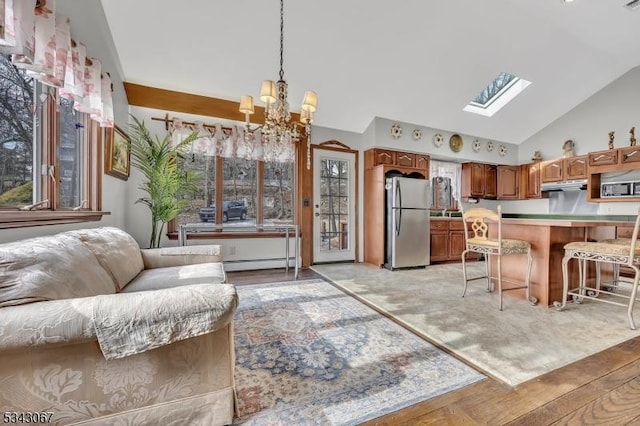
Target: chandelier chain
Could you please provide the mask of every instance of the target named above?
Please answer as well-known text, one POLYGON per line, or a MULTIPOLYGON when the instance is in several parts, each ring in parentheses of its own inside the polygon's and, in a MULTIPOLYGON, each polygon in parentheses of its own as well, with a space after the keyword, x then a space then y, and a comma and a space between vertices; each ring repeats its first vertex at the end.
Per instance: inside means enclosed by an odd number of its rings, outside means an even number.
POLYGON ((284 24, 284 5, 283 7, 284 0, 281 0, 280 3, 281 3, 280 14, 280 70, 279 74, 280 80, 284 80, 283 59, 283 44, 284 36, 283 38, 284 24))

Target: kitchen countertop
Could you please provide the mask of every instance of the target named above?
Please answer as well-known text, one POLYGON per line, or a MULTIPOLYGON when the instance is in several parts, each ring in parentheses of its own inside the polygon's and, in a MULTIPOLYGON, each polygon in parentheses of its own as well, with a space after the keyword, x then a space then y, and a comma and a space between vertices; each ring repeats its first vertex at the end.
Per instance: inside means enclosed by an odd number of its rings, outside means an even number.
MULTIPOLYGON (((627 224, 633 224, 636 219, 636 215, 582 215, 560 214, 536 214, 514 213, 503 213, 503 219, 504 223, 535 224, 566 226, 596 226, 597 222, 603 225, 611 226, 622 223, 627 224)), ((437 212, 438 216, 431 216, 430 220, 461 220, 461 216, 441 216, 437 212)))

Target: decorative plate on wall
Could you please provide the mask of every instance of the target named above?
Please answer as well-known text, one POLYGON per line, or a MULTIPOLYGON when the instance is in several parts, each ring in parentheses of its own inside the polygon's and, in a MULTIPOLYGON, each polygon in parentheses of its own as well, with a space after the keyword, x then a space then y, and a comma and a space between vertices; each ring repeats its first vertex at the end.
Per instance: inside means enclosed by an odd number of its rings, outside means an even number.
POLYGON ((444 138, 441 134, 437 133, 434 136, 433 142, 436 147, 440 147, 443 143, 444 142, 444 138))
POLYGON ((500 145, 499 151, 499 155, 502 156, 506 155, 507 151, 507 147, 504 145, 500 145))
POLYGON ((421 129, 414 129, 412 133, 412 135, 413 139, 417 141, 421 139, 422 135, 422 133, 421 129))
POLYGON ((401 137, 402 135, 402 127, 398 124, 396 123, 391 126, 391 136, 395 139, 397 139, 401 137))
POLYGON ((487 151, 491 152, 492 151, 494 147, 494 143, 492 141, 488 141, 490 142, 487 142, 487 151))
POLYGON ((450 137, 449 144, 452 151, 456 152, 460 152, 463 146, 463 141, 460 135, 456 134, 455 134, 450 137))
POLYGON ((481 142, 477 139, 475 139, 472 144, 472 148, 474 152, 479 152, 481 148, 481 142))

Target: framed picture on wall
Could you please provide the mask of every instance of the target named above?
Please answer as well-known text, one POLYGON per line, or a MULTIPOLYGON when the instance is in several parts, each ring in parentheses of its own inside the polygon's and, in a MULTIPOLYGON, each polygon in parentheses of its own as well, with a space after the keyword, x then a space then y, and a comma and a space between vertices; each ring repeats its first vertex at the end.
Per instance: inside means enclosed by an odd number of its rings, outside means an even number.
POLYGON ((106 128, 105 161, 105 173, 127 181, 130 174, 130 140, 123 130, 116 126, 112 128, 106 128))

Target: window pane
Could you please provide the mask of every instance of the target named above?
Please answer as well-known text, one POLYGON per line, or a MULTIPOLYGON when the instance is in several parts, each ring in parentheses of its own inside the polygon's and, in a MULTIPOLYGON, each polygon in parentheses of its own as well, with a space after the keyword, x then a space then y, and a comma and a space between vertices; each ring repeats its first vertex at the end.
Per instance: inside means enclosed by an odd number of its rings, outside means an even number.
POLYGON ((265 224, 293 223, 293 210, 294 202, 293 197, 294 177, 294 163, 290 162, 285 163, 275 162, 264 162, 264 181, 263 219, 265 224))
POLYGON ((83 114, 78 112, 73 109, 73 101, 62 98, 59 99, 59 142, 58 151, 59 200, 60 198, 59 207, 64 208, 72 208, 80 205, 83 200, 83 173, 82 169, 84 153, 84 136, 86 132, 83 123, 83 114))
POLYGON ((26 77, 24 70, 19 70, 11 64, 10 58, 6 55, 0 55, 0 99, 4 100, 0 104, 0 207, 11 207, 22 206, 33 203, 33 173, 34 117, 32 110, 34 103, 34 84, 33 79, 26 77))
POLYGON ((223 222, 227 225, 250 225, 256 223, 257 190, 257 161, 237 158, 223 158, 223 222))
POLYGON ((188 170, 195 174, 198 187, 198 191, 192 194, 185 194, 183 197, 188 203, 176 219, 176 225, 191 223, 204 222, 215 222, 215 214, 213 209, 215 201, 215 179, 216 161, 215 157, 207 156, 200 154, 189 154, 179 160, 183 170, 188 170))

